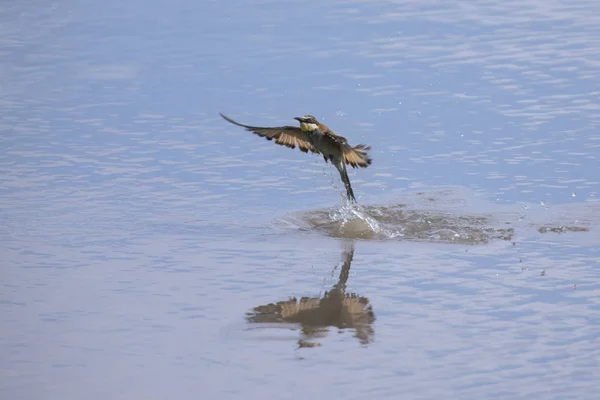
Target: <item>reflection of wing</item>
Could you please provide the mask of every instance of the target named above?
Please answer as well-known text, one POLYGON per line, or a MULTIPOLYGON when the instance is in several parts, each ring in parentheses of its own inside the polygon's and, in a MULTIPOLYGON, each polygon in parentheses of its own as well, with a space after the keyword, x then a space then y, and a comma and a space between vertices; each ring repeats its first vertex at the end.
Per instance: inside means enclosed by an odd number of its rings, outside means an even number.
POLYGON ((350 241, 345 244, 342 256, 343 264, 340 273, 339 281, 320 298, 303 297, 299 299, 294 297, 287 300, 256 307, 245 316, 250 323, 297 323, 301 324, 303 336, 311 338, 327 336, 329 326, 333 326, 342 329, 350 328, 355 330, 354 336, 364 345, 373 341, 374 329, 372 325, 375 320, 375 316, 368 298, 360 296, 354 293, 346 293, 346 285, 354 254, 354 242, 350 241))
POLYGON ((281 314, 283 318, 289 320, 293 321, 300 314, 304 313, 308 311, 312 311, 319 308, 321 299, 317 298, 310 298, 304 297, 298 301, 294 298, 287 301, 278 303, 281 308, 281 314))
POLYGON ((366 168, 372 163, 372 159, 369 157, 367 153, 372 147, 361 144, 354 147, 347 146, 343 146, 343 150, 344 158, 345 162, 355 168, 359 167, 366 168))
POLYGON ((319 153, 318 151, 308 140, 305 133, 301 131, 298 127, 287 126, 277 127, 257 127, 245 125, 237 122, 222 114, 220 114, 224 119, 233 124, 243 127, 257 135, 266 138, 267 140, 271 140, 275 139, 275 143, 284 146, 291 148, 298 146, 302 152, 306 152, 310 151, 313 153, 319 153))

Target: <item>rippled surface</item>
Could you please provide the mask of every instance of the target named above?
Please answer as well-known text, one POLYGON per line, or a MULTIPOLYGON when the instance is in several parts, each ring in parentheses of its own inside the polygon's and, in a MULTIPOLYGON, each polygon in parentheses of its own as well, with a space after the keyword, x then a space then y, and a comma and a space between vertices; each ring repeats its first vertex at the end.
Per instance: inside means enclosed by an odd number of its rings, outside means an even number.
POLYGON ((276 2, 146 2, 108 3, 89 1, 48 4, 29 0, 0 5, 0 248, 2 271, 0 278, 0 397, 9 399, 120 398, 365 398, 594 398, 598 381, 600 216, 598 168, 600 155, 600 6, 595 2, 488 1, 276 2), (339 198, 342 190, 337 173, 319 157, 275 146, 221 120, 219 111, 250 125, 292 124, 294 116, 311 113, 352 142, 372 145, 373 166, 349 174, 360 205, 351 207, 339 198))

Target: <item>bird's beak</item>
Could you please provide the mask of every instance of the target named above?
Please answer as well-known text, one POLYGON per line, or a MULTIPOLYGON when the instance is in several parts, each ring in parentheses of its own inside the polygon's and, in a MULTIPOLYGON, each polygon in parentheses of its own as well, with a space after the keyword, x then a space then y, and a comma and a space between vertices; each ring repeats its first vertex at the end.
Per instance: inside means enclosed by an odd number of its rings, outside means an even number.
POLYGON ((302 123, 303 122, 306 120, 302 117, 294 117, 294 119, 302 123))

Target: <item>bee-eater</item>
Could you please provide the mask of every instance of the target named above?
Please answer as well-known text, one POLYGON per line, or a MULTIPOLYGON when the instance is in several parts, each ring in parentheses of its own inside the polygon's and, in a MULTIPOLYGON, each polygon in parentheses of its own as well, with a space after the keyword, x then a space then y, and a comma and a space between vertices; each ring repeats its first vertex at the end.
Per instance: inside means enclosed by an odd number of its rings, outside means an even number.
POLYGON ((354 168, 360 167, 367 168, 373 161, 367 153, 372 147, 361 144, 354 147, 350 146, 346 138, 337 135, 313 116, 309 115, 293 118, 300 122, 300 126, 262 127, 250 126, 239 123, 220 113, 221 117, 230 122, 269 140, 275 140, 276 144, 292 148, 298 147, 303 153, 311 152, 317 154, 322 154, 326 162, 330 161, 339 171, 341 179, 345 186, 348 199, 356 201, 346 169, 346 163, 354 168))

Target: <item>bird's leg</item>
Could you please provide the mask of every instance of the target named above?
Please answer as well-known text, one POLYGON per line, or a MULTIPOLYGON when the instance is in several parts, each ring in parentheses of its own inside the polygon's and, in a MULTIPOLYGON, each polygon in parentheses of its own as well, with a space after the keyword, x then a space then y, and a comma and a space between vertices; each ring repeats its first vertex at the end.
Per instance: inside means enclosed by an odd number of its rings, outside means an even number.
POLYGON ((336 166, 340 174, 341 179, 345 186, 347 193, 347 195, 348 199, 356 203, 357 202, 354 195, 349 178, 347 172, 346 166, 343 160, 339 160, 336 164, 336 166))

